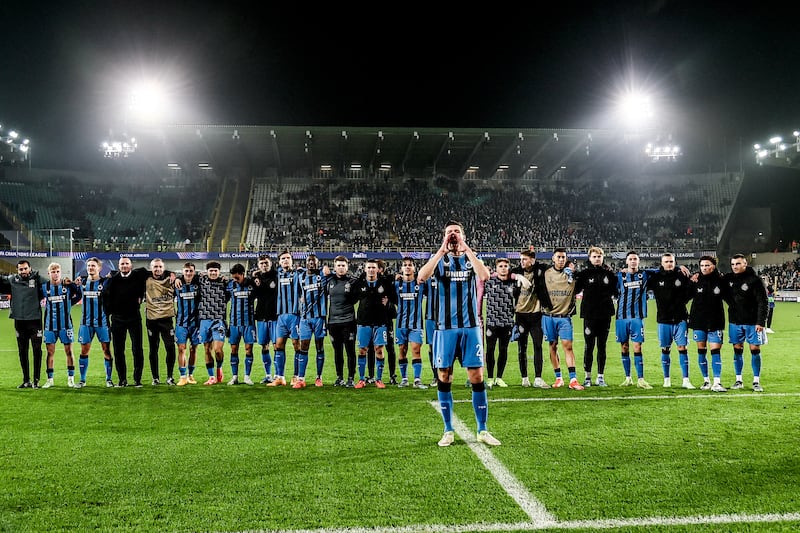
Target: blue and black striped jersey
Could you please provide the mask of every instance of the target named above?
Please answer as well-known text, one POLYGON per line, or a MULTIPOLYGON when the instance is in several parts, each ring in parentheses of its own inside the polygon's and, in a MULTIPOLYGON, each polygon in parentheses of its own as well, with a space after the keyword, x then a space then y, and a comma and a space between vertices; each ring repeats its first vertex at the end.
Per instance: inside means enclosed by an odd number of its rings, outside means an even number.
POLYGON ((619 296, 616 319, 642 319, 647 317, 647 297, 646 284, 653 271, 639 270, 635 272, 617 272, 619 296))
POLYGON ((409 281, 395 280, 394 285, 398 300, 397 307, 397 312, 396 327, 410 329, 422 329, 423 325, 422 318, 423 302, 423 298, 425 294, 425 284, 420 284, 415 280, 409 281))
POLYGON ((226 289, 229 293, 230 305, 230 326, 237 327, 253 326, 255 324, 254 315, 254 286, 249 278, 246 278, 240 283, 235 280, 229 280, 226 289))
POLYGON ((324 276, 320 271, 307 271, 300 275, 300 285, 302 292, 300 311, 301 318, 308 319, 325 317, 327 312, 327 292, 325 288, 327 282, 328 276, 324 276))
POLYGON ((425 281, 424 287, 426 302, 426 309, 425 320, 438 320, 438 282, 434 276, 425 281))
POLYGON ((175 296, 177 303, 176 326, 187 328, 197 327, 199 323, 198 305, 200 296, 200 285, 195 277, 191 282, 183 281, 181 288, 175 290, 175 296))
POLYGON ((277 308, 278 315, 287 314, 300 314, 300 301, 302 293, 302 289, 300 286, 300 276, 306 271, 302 269, 287 271, 280 267, 277 270, 278 289, 277 308))
POLYGON ((477 291, 476 276, 471 263, 466 256, 455 256, 448 254, 439 261, 435 271, 435 276, 438 282, 438 307, 437 330, 478 327, 480 325, 477 304, 477 291))
POLYGON ((109 327, 108 318, 102 304, 102 290, 107 279, 101 278, 93 280, 87 278, 83 284, 83 301, 82 308, 81 325, 92 327, 109 327))
POLYGON ((74 283, 69 285, 57 284, 48 281, 42 285, 41 291, 41 295, 45 300, 45 316, 44 327, 46 331, 56 331, 70 329, 73 327, 70 313, 72 305, 76 304, 81 298, 82 294, 80 286, 74 283))

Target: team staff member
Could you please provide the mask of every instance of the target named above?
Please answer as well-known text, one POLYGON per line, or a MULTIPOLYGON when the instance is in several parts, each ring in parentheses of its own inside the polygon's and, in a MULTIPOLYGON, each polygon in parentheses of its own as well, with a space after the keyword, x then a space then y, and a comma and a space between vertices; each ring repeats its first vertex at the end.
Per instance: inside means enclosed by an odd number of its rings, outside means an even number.
POLYGON ((131 260, 127 257, 121 257, 118 262, 119 271, 115 272, 104 286, 102 294, 103 302, 107 314, 111 320, 111 333, 114 359, 118 377, 118 387, 128 387, 125 348, 127 336, 130 335, 132 348, 134 370, 133 374, 134 386, 140 389, 144 363, 142 336, 142 325, 140 311, 140 305, 144 298, 145 288, 145 282, 150 273, 143 267, 133 269, 131 260))
POLYGON ((531 386, 528 374, 527 352, 528 336, 532 339, 533 345, 535 376, 533 386, 539 388, 551 388, 542 378, 543 364, 543 353, 542 348, 543 336, 541 316, 541 306, 536 293, 536 283, 540 280, 547 266, 537 262, 535 252, 531 250, 523 250, 520 254, 520 266, 512 270, 512 274, 525 277, 529 282, 530 287, 521 287, 517 295, 515 326, 517 330, 518 355, 519 367, 522 378, 522 386, 527 387, 531 386))
POLYGON ((160 341, 163 340, 166 353, 167 385, 176 385, 173 375, 176 359, 176 343, 173 319, 175 315, 175 290, 173 286, 174 278, 166 269, 161 258, 155 258, 150 262, 151 274, 145 281, 145 296, 146 326, 149 344, 149 361, 154 385, 160 385, 159 364, 159 355, 160 341))
POLYGON ((334 362, 337 377, 333 386, 353 388, 356 365, 355 343, 356 339, 356 320, 354 303, 351 298, 353 285, 356 280, 349 273, 349 262, 347 258, 341 255, 334 258, 334 273, 327 280, 326 289, 328 296, 329 307, 327 317, 327 325, 334 351, 334 362), (348 376, 346 382, 344 378, 344 361, 346 351, 348 376))
POLYGON ((0 277, 0 292, 11 294, 11 306, 9 318, 14 320, 19 359, 22 371, 23 381, 17 388, 39 388, 43 356, 42 347, 42 309, 40 303, 41 284, 47 280, 41 277, 36 271, 32 271, 29 261, 22 259, 17 262, 17 274, 12 274, 0 277), (31 382, 29 352, 29 344, 33 355, 33 380, 31 382))

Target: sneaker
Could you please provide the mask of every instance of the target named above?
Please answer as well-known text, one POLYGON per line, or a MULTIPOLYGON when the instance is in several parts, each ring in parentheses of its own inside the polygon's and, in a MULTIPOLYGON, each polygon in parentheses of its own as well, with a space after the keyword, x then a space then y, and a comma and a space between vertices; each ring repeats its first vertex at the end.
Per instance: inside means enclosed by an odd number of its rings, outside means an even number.
POLYGON ((447 447, 451 445, 454 441, 454 431, 446 431, 438 442, 438 447, 447 447))
POLYGON ((409 387, 409 382, 407 378, 402 378, 400 383, 398 385, 399 388, 402 388, 409 387))
POLYGON ((33 386, 31 382, 29 381, 24 381, 22 384, 17 387, 18 389, 33 388, 33 386))
POLYGON ((136 388, 143 388, 143 385, 141 381, 136 381, 133 386, 136 388))
POLYGON ((396 376, 392 375, 390 379, 389 385, 394 385, 394 386, 398 385, 398 382, 396 376))
POLYGON ((428 386, 423 384, 421 380, 422 379, 415 379, 413 385, 414 388, 423 390, 428 389, 428 386))
POLYGON ((671 388, 671 379, 669 378, 665 378, 663 383, 663 387, 666 388, 671 388))
MULTIPOLYGON (((366 381, 362 379, 361 379, 355 384, 354 388, 357 389, 362 389, 366 387, 366 381)), ((353 380, 349 380, 350 383, 353 380)))
POLYGON ((197 384, 197 382, 192 374, 189 374, 187 380, 189 384, 197 384))
POLYGON ((713 385, 712 386, 710 390, 714 392, 727 392, 727 389, 722 386, 721 383, 717 383, 713 385))
POLYGON ((86 386, 86 382, 84 381, 79 381, 73 386, 76 388, 81 389, 79 388, 83 388, 86 386))
POLYGON ((188 380, 186 376, 181 376, 178 381, 177 386, 181 386, 179 387, 185 386, 188 384, 188 380))
POLYGON ((54 386, 54 382, 53 378, 48 378, 42 386, 42 388, 46 389, 50 388, 54 386))
POLYGON ((75 383, 74 376, 69 376, 68 379, 67 386, 71 388, 73 388, 75 387, 75 383))
POLYGON ((541 377, 537 377, 534 379, 533 386, 534 388, 547 389, 551 388, 549 384, 544 381, 541 377))
POLYGON ((366 384, 374 384, 375 382, 375 381, 374 377, 367 377, 366 380, 366 384))
POLYGON ((306 385, 305 379, 298 378, 292 386, 293 389, 303 389, 307 386, 306 385))
POLYGON ((280 376, 276 376, 273 381, 269 382, 266 386, 271 387, 284 386, 288 385, 284 377, 280 376))
POLYGON ((528 377, 523 377, 522 380, 521 386, 524 387, 531 387, 531 383, 528 377))
POLYGON ((552 388, 560 388, 564 386, 564 382, 563 378, 559 378, 561 377, 557 378, 556 379, 554 383, 553 382, 552 388))
POLYGON ((587 377, 584 381, 583 383, 583 387, 586 388, 591 387, 592 383, 591 377, 587 377))
POLYGON ((250 386, 254 385, 254 383, 249 375, 245 375, 244 378, 244 384, 250 386))
POLYGON ((345 382, 343 378, 341 377, 337 377, 333 384, 334 387, 341 387, 345 386, 345 382))
POLYGON ((773 334, 774 332, 775 331, 768 327, 764 330, 764 331, 769 334, 773 334))
POLYGON ((211 386, 217 384, 218 382, 215 376, 210 376, 207 381, 202 385, 207 386, 211 386))
POLYGON ((260 382, 260 384, 264 384, 264 385, 272 383, 273 380, 271 376, 265 376, 260 382))
POLYGON ((491 391, 494 385, 494 380, 492 379, 487 380, 489 381, 485 381, 485 388, 491 391))
POLYGON ((711 382, 706 380, 702 385, 701 384, 700 390, 710 390, 711 388, 711 382))
POLYGON ((649 390, 653 388, 648 382, 643 379, 645 378, 638 378, 637 383, 637 387, 642 389, 649 390))
POLYGON ((157 386, 161 384, 160 379, 158 378, 154 378, 152 381, 151 385, 153 386, 157 386))
POLYGON ((41 388, 39 384, 39 380, 37 379, 36 378, 33 382, 32 387, 33 389, 37 389, 41 388))
POLYGON ((568 388, 572 390, 584 390, 585 387, 580 384, 576 378, 572 378, 569 383, 568 388))
POLYGON ((490 446, 498 446, 502 443, 487 431, 485 430, 479 432, 476 437, 478 442, 481 442, 490 446))
POLYGON ((224 378, 223 373, 223 371, 221 367, 218 367, 216 370, 216 379, 218 383, 222 383, 224 378))
POLYGON ((127 380, 122 380, 121 382, 120 380, 116 386, 116 387, 121 388, 128 387, 128 383, 127 380))
POLYGON ((494 380, 494 385, 501 388, 507 388, 508 386, 505 381, 501 378, 500 379, 499 377, 494 380))
POLYGON ((236 375, 235 375, 228 381, 227 385, 230 386, 234 386, 239 384, 238 376, 236 375))
POLYGON ((353 388, 355 387, 354 380, 352 379, 348 379, 345 384, 345 388, 353 388))
POLYGON ((438 380, 435 376, 431 381, 429 385, 431 387, 437 387, 438 385, 438 380))
POLYGON ((176 385, 176 381, 171 377, 170 377, 166 380, 166 384, 169 386, 174 386, 176 385))
POLYGON ((763 392, 764 390, 762 386, 761 387, 760 382, 754 382, 752 388, 754 392, 763 392))
POLYGON ((107 388, 112 388, 115 386, 112 380, 106 380, 106 382, 105 383, 107 388))
POLYGON ((629 376, 627 376, 624 381, 619 385, 625 387, 629 386, 632 386, 633 383, 631 377, 629 376))
POLYGON ((608 386, 604 379, 604 377, 598 377, 595 382, 596 386, 602 387, 606 387, 608 386))
POLYGON ((386 387, 382 380, 376 380, 375 382, 375 386, 379 389, 385 389, 386 387))
POLYGON ((323 387, 323 382, 321 378, 319 377, 317 377, 314 383, 315 387, 323 387))
POLYGON ((696 387, 688 380, 690 379, 684 379, 682 383, 682 388, 692 390, 696 389, 696 387))
POLYGON ((738 380, 732 385, 731 389, 737 390, 745 388, 743 386, 743 382, 738 380))

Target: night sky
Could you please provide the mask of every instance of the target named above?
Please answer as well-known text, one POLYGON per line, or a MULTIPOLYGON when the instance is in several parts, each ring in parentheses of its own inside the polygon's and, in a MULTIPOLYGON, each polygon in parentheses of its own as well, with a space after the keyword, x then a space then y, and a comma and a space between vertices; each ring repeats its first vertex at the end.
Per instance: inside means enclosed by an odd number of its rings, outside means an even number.
POLYGON ((96 145, 125 121, 127 96, 135 80, 157 78, 168 90, 172 104, 163 114, 164 122, 322 126, 586 128, 615 127, 609 112, 618 93, 632 86, 651 93, 660 130, 672 132, 677 142, 700 142, 706 138, 741 139, 746 146, 778 132, 785 136, 800 125, 800 106, 796 105, 800 74, 795 53, 799 18, 790 3, 756 3, 740 9, 729 2, 530 2, 528 8, 502 3, 502 9, 486 1, 471 9, 467 3, 377 3, 355 10, 340 2, 322 8, 308 2, 292 8, 265 8, 266 2, 1 2, 3 52, 0 56, 0 123, 31 138, 39 164, 66 167, 78 165, 83 157, 96 157, 96 145))

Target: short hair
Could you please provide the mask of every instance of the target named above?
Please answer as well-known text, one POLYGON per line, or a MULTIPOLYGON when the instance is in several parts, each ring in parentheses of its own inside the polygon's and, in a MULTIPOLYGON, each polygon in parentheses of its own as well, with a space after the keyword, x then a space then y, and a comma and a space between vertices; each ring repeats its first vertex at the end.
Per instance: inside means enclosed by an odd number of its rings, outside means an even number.
POLYGON ((287 255, 287 253, 290 257, 291 259, 292 255, 291 253, 287 248, 280 253, 278 257, 279 259, 285 255, 287 255))
POLYGON ((20 266, 26 264, 30 266, 30 265, 29 261, 25 259, 22 259, 17 262, 17 266, 20 266))
POLYGON ((101 265, 101 261, 99 258, 95 257, 91 257, 86 260, 86 263, 93 262, 99 265, 101 265))
POLYGON ((151 259, 150 263, 151 265, 154 263, 162 263, 163 265, 163 260, 160 258, 156 257, 156 258, 151 259))
POLYGON ((536 255, 535 251, 531 250, 524 250, 520 252, 520 256, 528 257, 532 259, 536 259, 536 255))
POLYGON ((194 263, 190 262, 186 262, 183 266, 183 268, 188 268, 190 267, 196 269, 196 265, 194 263))
POLYGON ((367 263, 373 263, 377 265, 375 266, 379 266, 379 264, 380 260, 373 258, 369 258, 365 261, 365 265, 367 263))
POLYGON ((666 257, 670 257, 675 258, 675 256, 673 253, 669 252, 664 252, 661 257, 663 258, 666 257))
POLYGON ((338 255, 333 259, 334 263, 337 262, 344 262, 349 264, 349 259, 342 255, 338 255))
POLYGON ((505 257, 499 257, 495 259, 495 264, 496 266, 500 264, 500 263, 504 263, 509 264, 509 259, 505 257))
POLYGON ((459 226, 462 230, 463 232, 464 228, 464 227, 462 223, 456 220, 452 219, 449 219, 445 225, 445 228, 452 225, 459 226))
POLYGON ((375 260, 375 261, 379 269, 385 269, 385 262, 381 259, 380 259, 375 260))
POLYGON ((258 257, 258 261, 265 261, 263 260, 270 261, 271 263, 271 258, 267 255, 261 255, 258 257))
POLYGON ((567 253, 567 249, 562 247, 559 247, 554 249, 553 253, 555 256, 555 253, 567 253))
POLYGON ((206 264, 206 269, 221 269, 221 265, 219 262, 215 261, 211 261, 206 264))
POLYGON ((415 265, 415 262, 413 258, 409 256, 406 256, 402 258, 401 262, 403 263, 408 262, 412 263, 412 265, 415 265))
POLYGON ((234 265, 233 266, 230 271, 231 274, 245 274, 245 268, 242 264, 238 263, 234 265))
POLYGON ((746 255, 739 253, 732 255, 731 259, 744 259, 746 263, 747 261, 746 255))
POLYGON ((716 266, 717 264, 717 258, 709 255, 705 255, 700 257, 698 264, 703 261, 708 261, 712 263, 712 264, 716 266))
POLYGON ((604 252, 601 248, 594 246, 593 246, 588 249, 588 255, 590 255, 594 253, 604 256, 604 252))
POLYGON ((61 264, 57 262, 51 262, 48 266, 48 272, 56 270, 56 269, 61 270, 61 264))
POLYGON ((625 259, 627 260, 627 258, 631 255, 636 255, 638 258, 639 256, 638 252, 634 250, 631 250, 627 252, 625 259))

